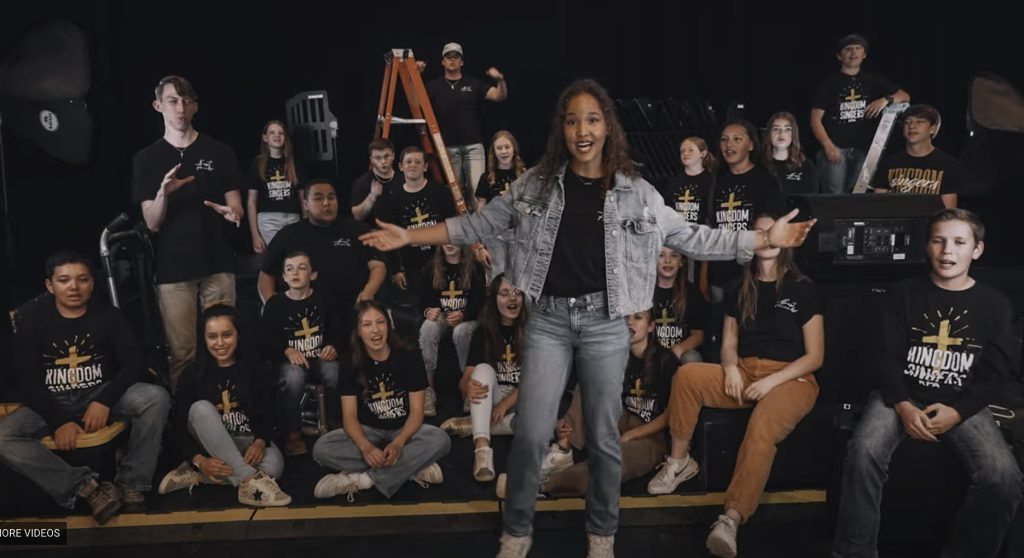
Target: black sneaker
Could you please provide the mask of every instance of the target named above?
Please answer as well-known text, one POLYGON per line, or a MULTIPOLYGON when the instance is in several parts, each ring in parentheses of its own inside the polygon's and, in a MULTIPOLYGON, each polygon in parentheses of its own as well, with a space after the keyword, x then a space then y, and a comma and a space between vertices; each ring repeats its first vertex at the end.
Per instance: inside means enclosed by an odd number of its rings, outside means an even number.
POLYGON ((101 525, 105 524, 113 517, 118 514, 121 508, 121 492, 116 486, 109 482, 102 482, 98 486, 87 498, 93 516, 97 523, 101 525))
POLYGON ((135 490, 121 489, 122 496, 120 513, 145 513, 146 509, 146 503, 143 493, 135 490))

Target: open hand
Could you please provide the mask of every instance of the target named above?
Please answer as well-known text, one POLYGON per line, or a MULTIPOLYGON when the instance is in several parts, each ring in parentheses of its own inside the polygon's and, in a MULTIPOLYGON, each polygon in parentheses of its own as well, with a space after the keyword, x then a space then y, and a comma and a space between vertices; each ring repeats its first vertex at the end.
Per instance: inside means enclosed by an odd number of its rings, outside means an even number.
POLYGON ((778 247, 793 247, 800 246, 806 238, 810 230, 816 222, 816 219, 798 223, 791 223, 791 221, 799 212, 798 208, 793 210, 776 220, 772 226, 767 232, 768 238, 773 246, 778 247))
POLYGON ((409 244, 408 233, 406 229, 393 224, 387 223, 377 219, 376 222, 380 229, 371 231, 360 235, 359 240, 367 246, 383 251, 391 251, 405 246, 409 244))

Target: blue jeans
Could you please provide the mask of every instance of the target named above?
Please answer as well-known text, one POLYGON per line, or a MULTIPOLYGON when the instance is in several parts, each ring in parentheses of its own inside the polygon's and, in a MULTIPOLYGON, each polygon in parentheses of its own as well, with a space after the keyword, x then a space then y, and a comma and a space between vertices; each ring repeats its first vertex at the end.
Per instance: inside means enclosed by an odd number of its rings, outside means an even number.
MULTIPOLYGON (((435 426, 423 424, 406 443, 401 452, 397 463, 389 467, 371 468, 365 461, 360 450, 342 428, 335 430, 320 437, 315 444, 313 450, 313 458, 320 465, 348 473, 367 472, 379 492, 389 498, 419 471, 436 462, 450 452, 451 443, 449 435, 435 426)), ((363 433, 371 444, 382 449, 398 435, 401 429, 387 430, 362 425, 363 433)))
POLYGON ((483 144, 476 143, 467 145, 447 146, 446 148, 456 179, 462 190, 463 196, 468 208, 472 211, 476 208, 474 193, 479 178, 486 170, 485 160, 486 154, 483 144))
MULTIPOLYGON (((0 421, 0 462, 40 486, 60 505, 72 509, 81 486, 99 475, 87 467, 73 467, 40 443, 40 439, 53 433, 51 428, 40 415, 27 406, 21 406, 13 413, 0 421)), ((110 410, 109 422, 123 421, 128 423, 131 429, 127 450, 119 463, 115 483, 124 490, 149 491, 159 453, 161 438, 170 407, 170 397, 163 388, 148 383, 137 383, 130 386, 110 410)), ((82 391, 52 394, 73 417, 81 417, 90 403, 96 399, 106 384, 82 391)))
POLYGON ((601 292, 574 298, 542 297, 536 301, 526 323, 514 438, 508 463, 507 496, 503 519, 504 531, 514 536, 531 535, 536 495, 540 484, 540 467, 553 434, 560 401, 574 361, 582 392, 582 404, 590 478, 586 494, 586 531, 598 535, 613 535, 617 529, 619 505, 621 463, 618 424, 622 410, 621 393, 629 351, 629 336, 625 321, 620 318, 610 320, 605 293, 601 292))
MULTIPOLYGON (((969 487, 953 528, 953 540, 942 556, 955 557, 996 557, 1021 496, 1022 482, 1021 473, 989 410, 985 408, 939 437, 959 458, 969 475, 969 487)), ((874 391, 870 397, 861 420, 849 444, 842 480, 842 497, 832 554, 834 558, 877 558, 877 541, 880 518, 879 508, 891 456, 899 444, 908 437, 895 410, 885 405, 879 393, 874 391)))
POLYGON ((308 370, 300 366, 285 362, 279 366, 281 403, 284 415, 283 422, 287 433, 301 432, 301 416, 300 403, 308 375, 321 379, 325 387, 332 389, 337 388, 339 369, 339 361, 324 361, 320 359, 307 359, 310 366, 308 370))
POLYGON ((862 168, 866 157, 866 151, 854 148, 839 148, 841 159, 836 163, 830 163, 827 159, 823 150, 817 154, 817 165, 819 176, 821 193, 831 193, 835 194, 851 192, 862 168))
MULTIPOLYGON (((188 428, 191 435, 210 456, 222 460, 231 468, 232 472, 227 478, 230 485, 237 486, 254 475, 259 470, 276 479, 282 474, 284 467, 284 460, 281 452, 271 441, 267 440, 262 459, 255 467, 244 462, 244 453, 254 441, 254 435, 234 435, 228 432, 223 423, 222 414, 212 403, 206 400, 196 400, 189 409, 188 428)), ((190 460, 192 456, 185 456, 190 460)))

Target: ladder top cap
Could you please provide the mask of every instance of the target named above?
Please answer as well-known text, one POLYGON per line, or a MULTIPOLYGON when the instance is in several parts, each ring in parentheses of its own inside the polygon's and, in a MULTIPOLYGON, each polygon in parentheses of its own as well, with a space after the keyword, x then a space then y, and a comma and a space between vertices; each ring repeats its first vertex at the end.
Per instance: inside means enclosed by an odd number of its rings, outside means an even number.
POLYGON ((400 58, 405 58, 406 56, 410 58, 415 58, 414 54, 412 49, 404 48, 395 48, 390 50, 393 57, 400 58))

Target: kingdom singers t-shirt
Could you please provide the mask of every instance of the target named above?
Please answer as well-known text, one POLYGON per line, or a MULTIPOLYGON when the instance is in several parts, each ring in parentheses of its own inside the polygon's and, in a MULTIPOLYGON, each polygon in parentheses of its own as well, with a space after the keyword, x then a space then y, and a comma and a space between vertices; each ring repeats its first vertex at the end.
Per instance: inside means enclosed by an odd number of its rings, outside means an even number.
POLYGON ((388 358, 382 361, 369 361, 364 370, 366 389, 360 389, 350 362, 344 362, 339 380, 339 391, 344 396, 357 396, 359 401, 358 412, 359 422, 364 425, 385 430, 398 430, 403 426, 410 413, 410 392, 421 391, 427 387, 427 378, 420 350, 408 350, 392 349, 388 358))

